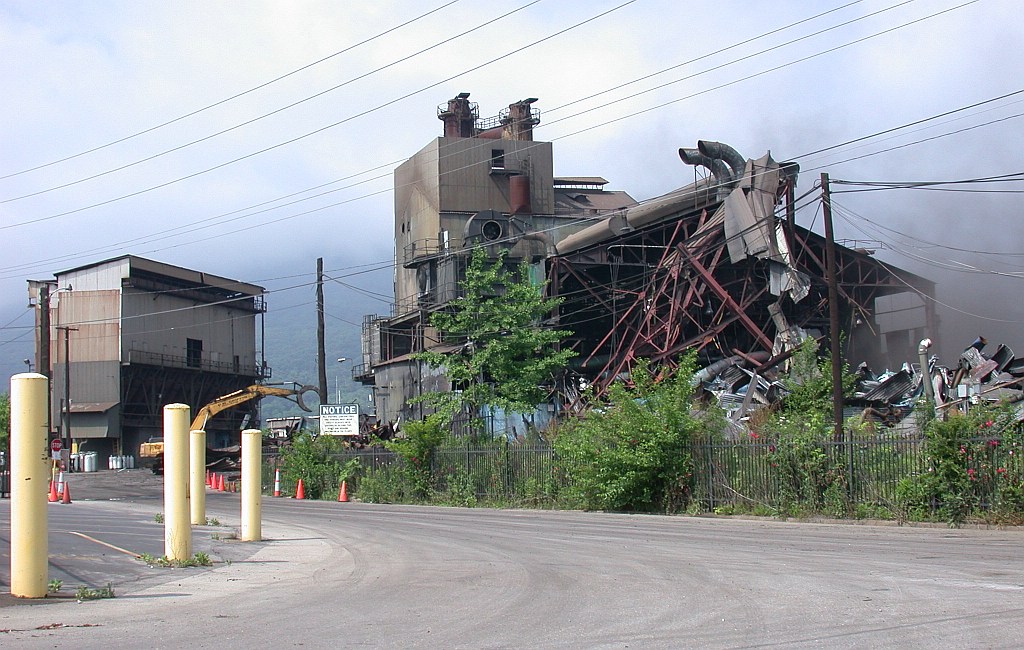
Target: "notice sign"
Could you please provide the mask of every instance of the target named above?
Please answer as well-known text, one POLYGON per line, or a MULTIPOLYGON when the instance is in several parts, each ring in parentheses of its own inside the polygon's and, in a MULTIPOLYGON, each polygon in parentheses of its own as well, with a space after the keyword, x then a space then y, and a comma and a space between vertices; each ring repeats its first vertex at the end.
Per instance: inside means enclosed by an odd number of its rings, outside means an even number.
POLYGON ((347 436, 357 436, 359 432, 359 404, 326 405, 320 405, 320 433, 324 435, 347 436))

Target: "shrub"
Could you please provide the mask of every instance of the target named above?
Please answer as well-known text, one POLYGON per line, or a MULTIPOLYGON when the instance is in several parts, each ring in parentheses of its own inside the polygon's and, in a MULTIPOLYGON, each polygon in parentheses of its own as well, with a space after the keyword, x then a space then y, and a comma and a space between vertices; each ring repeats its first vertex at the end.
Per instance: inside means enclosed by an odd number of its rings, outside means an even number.
POLYGON ((411 484, 412 492, 411 497, 420 500, 427 498, 432 488, 432 475, 431 470, 435 453, 438 447, 447 437, 442 425, 441 416, 434 414, 420 421, 411 421, 405 424, 403 429, 404 437, 391 439, 383 443, 385 447, 402 457, 404 470, 411 484))
POLYGON ((345 480, 360 466, 355 459, 342 466, 336 455, 343 449, 343 441, 333 436, 313 436, 308 433, 304 433, 296 437, 292 445, 282 449, 282 480, 293 489, 297 486, 299 479, 303 480, 305 496, 311 499, 320 499, 328 497, 337 491, 341 480, 345 480))
POLYGON ((690 382, 694 369, 694 357, 690 353, 671 377, 652 376, 647 362, 639 361, 632 373, 632 386, 618 381, 610 387, 606 404, 564 427, 555 438, 554 445, 558 455, 566 464, 569 499, 588 509, 639 511, 679 512, 687 509, 693 490, 694 471, 691 446, 694 437, 722 430, 717 415, 703 418, 693 413, 693 389, 690 382))

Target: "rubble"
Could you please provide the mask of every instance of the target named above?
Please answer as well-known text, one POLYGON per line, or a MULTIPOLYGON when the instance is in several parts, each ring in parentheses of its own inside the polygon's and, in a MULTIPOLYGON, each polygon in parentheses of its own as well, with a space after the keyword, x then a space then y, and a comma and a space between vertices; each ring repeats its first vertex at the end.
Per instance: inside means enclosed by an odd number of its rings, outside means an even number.
MULTIPOLYGON (((917 434, 913 413, 923 402, 930 384, 937 414, 941 416, 953 409, 965 410, 983 402, 1021 402, 1024 398, 1024 358, 1016 358, 1012 349, 1000 343, 989 356, 983 352, 988 342, 980 336, 959 356, 956 367, 941 366, 937 356, 924 357, 932 342, 927 339, 921 342, 919 363, 906 362, 897 370, 887 370, 876 375, 864 362, 856 370, 857 382, 854 394, 845 400, 845 418, 858 417, 870 427, 880 426, 900 433, 917 434), (926 374, 921 371, 923 364, 927 366, 926 374)), ((728 437, 737 438, 747 431, 745 424, 753 411, 776 405, 789 393, 776 375, 775 367, 781 359, 775 358, 753 369, 748 367, 754 360, 737 356, 714 363, 696 373, 693 380, 712 396, 725 412, 730 422, 728 437)), ((1019 416, 1024 421, 1024 404, 1019 416)))

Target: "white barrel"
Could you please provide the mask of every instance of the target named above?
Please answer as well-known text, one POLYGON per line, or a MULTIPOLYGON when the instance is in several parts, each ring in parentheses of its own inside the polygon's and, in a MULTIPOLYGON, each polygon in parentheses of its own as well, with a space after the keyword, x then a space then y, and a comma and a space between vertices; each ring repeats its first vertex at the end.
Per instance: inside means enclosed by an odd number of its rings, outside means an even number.
POLYGON ((135 467, 135 460, 133 455, 128 455, 127 457, 126 455, 127 464, 127 468, 130 469, 134 469, 135 467))
POLYGON ((84 463, 84 472, 98 472, 98 452, 89 452, 85 454, 84 463))
POLYGON ((112 455, 108 456, 108 470, 114 469, 114 457, 115 456, 112 455))

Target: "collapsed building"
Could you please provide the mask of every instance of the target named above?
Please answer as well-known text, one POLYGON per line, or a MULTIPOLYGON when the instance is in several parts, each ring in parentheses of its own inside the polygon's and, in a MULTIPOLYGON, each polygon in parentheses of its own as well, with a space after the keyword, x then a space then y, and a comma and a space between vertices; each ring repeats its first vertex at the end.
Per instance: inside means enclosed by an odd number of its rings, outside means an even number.
MULTIPOLYGON (((413 354, 439 342, 429 316, 455 298, 471 250, 483 246, 492 253, 506 249, 510 265, 526 259, 551 295, 563 300, 551 323, 574 333, 564 343, 579 354, 565 374, 552 379, 549 403, 537 407, 540 420, 579 407, 582 387, 594 386, 598 393, 617 378, 626 376, 638 358, 671 367, 686 350, 696 350, 707 380, 732 367, 748 373, 748 384, 759 387, 757 375, 809 337, 826 338, 829 332, 826 238, 795 223, 798 164, 774 161, 769 153, 749 160, 724 143, 703 140, 678 152, 694 182, 639 204, 626 193, 604 190, 607 181, 598 177, 554 177, 551 144, 532 140, 539 117, 533 98, 512 104, 496 118, 482 119, 464 92, 437 109, 445 133, 398 168, 395 175, 395 305, 392 315, 364 317, 362 364, 353 370, 355 378, 373 387, 377 418, 392 423, 425 415, 415 398, 426 392, 450 389, 442 371, 424 366, 413 354)), ((933 282, 876 260, 868 249, 837 245, 834 264, 845 357, 885 367, 884 358, 908 356, 936 325, 933 282)))

